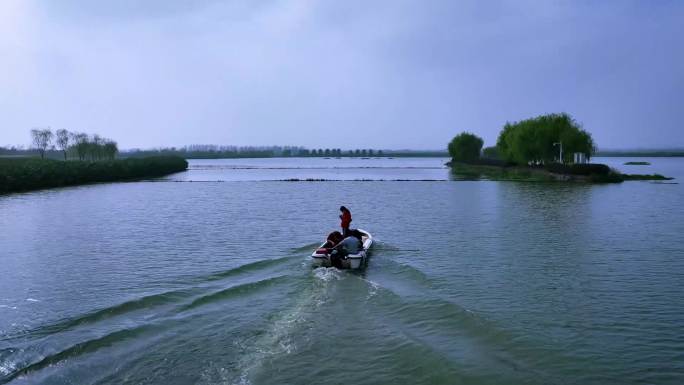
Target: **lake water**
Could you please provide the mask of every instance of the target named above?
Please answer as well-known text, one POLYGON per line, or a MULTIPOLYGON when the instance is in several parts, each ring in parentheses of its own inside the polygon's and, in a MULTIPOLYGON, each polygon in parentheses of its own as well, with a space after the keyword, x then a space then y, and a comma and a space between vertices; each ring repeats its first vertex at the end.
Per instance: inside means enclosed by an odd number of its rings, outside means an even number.
MULTIPOLYGON (((33 384, 682 384, 684 375, 684 186, 676 183, 628 182, 608 185, 475 181, 451 181, 443 159, 254 159, 190 161, 190 171, 155 181, 103 184, 0 196, 0 383, 33 384), (308 256, 326 233, 336 228, 341 203, 353 210, 353 226, 369 230, 377 239, 367 269, 358 273, 310 267, 308 256), (282 179, 327 179, 323 182, 286 182, 282 179)), ((684 180, 684 158, 648 159, 652 166, 623 166, 624 158, 596 159, 631 173, 660 173, 684 180)))

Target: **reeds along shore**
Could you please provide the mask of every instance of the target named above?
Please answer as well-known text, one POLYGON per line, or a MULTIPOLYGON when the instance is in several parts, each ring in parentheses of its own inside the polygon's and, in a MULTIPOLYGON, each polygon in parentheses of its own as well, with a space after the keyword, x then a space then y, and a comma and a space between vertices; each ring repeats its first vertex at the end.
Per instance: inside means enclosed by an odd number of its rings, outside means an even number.
POLYGON ((185 159, 175 156, 158 156, 154 157, 121 159, 91 162, 87 161, 62 161, 50 159, 28 158, 0 159, 0 194, 56 187, 69 186, 92 183, 120 181, 158 177, 186 170, 188 165, 185 159))

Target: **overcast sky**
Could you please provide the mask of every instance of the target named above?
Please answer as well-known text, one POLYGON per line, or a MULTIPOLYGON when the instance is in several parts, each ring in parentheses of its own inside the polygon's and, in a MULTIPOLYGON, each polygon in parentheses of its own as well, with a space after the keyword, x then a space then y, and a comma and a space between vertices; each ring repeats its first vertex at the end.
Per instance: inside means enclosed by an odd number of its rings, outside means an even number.
POLYGON ((0 0, 0 144, 30 144, 29 129, 45 126, 99 134, 118 140, 120 148, 174 146, 189 144, 302 145, 310 147, 439 149, 460 131, 471 131, 483 137, 486 145, 494 144, 503 123, 552 112, 571 113, 603 148, 684 147, 684 1, 520 1, 415 1, 313 1, 109 0, 0 0))

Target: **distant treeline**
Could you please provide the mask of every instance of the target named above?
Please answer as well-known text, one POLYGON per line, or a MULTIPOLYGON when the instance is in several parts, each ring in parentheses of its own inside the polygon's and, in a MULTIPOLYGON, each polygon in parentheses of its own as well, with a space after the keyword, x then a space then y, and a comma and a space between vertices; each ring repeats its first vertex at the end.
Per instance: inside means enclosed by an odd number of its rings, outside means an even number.
POLYGON ((423 151, 415 150, 387 150, 383 153, 385 157, 445 157, 449 157, 448 151, 429 151, 421 150, 423 151))
POLYGON ((186 170, 188 165, 186 160, 180 157, 165 156, 135 159, 105 160, 95 162, 74 160, 68 162, 51 159, 27 158, 0 158, 0 193, 6 193, 101 182, 107 182, 157 177, 186 170))
MULTIPOLYGON (((248 147, 226 146, 189 146, 177 148, 175 147, 155 149, 137 149, 118 151, 116 157, 124 158, 172 155, 190 159, 244 158, 301 157, 449 157, 448 151, 402 150, 386 150, 364 149, 347 150, 337 149, 310 149, 298 147, 248 147)), ((0 147, 0 157, 33 157, 40 156, 39 149, 11 146, 13 147, 0 147)), ((56 149, 47 149, 44 153, 44 158, 57 159, 64 159, 64 153, 56 149)), ((78 153, 71 147, 67 154, 68 159, 78 159, 78 153)), ((91 159, 91 156, 86 156, 85 159, 91 159)))
POLYGON ((248 146, 243 147, 233 146, 203 145, 191 145, 191 146, 141 150, 135 149, 121 152, 120 157, 139 157, 159 155, 174 155, 183 157, 187 159, 245 158, 299 157, 426 157, 444 157, 448 155, 446 151, 420 151, 402 150, 394 151, 388 150, 366 149, 343 150, 339 148, 325 148, 311 149, 295 146, 266 146, 262 147, 248 146))

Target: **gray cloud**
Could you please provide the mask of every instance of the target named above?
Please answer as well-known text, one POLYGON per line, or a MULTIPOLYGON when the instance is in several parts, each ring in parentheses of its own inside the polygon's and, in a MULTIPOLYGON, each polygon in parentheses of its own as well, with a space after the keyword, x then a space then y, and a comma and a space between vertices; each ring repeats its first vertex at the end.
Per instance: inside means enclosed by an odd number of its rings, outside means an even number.
POLYGON ((682 47, 684 4, 680 2, 631 2, 499 1, 495 2, 409 1, 344 2, 282 1, 148 1, 89 2, 72 0, 56 2, 9 0, 0 6, 0 144, 27 143, 30 127, 47 125, 97 133, 117 139, 122 147, 143 147, 206 143, 233 144, 286 144, 314 146, 405 148, 442 148, 456 132, 467 130, 479 133, 491 145, 503 123, 544 113, 564 111, 571 113, 591 131, 602 148, 684 146, 684 136, 676 118, 684 85, 684 54, 682 47))

